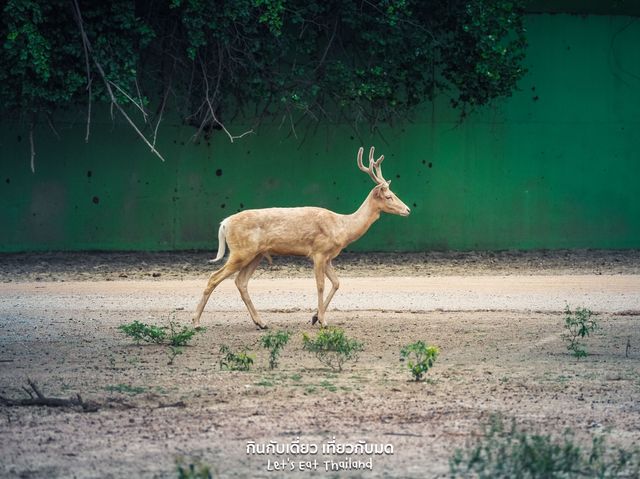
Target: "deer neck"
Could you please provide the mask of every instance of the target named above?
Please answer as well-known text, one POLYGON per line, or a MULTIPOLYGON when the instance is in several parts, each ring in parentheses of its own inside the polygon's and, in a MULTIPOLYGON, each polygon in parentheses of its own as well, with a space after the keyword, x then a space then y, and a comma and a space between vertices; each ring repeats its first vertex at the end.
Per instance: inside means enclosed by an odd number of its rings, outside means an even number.
POLYGON ((347 244, 357 240, 366 233, 369 228, 380 216, 380 209, 374 205, 373 198, 372 200, 373 190, 367 197, 360 207, 353 214, 345 216, 345 223, 347 238, 347 244))

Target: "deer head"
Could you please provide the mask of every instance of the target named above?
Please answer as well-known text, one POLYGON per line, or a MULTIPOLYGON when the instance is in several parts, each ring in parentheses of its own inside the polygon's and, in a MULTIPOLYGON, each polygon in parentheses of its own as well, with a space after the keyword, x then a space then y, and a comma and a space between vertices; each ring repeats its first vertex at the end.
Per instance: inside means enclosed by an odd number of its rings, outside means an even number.
POLYGON ((403 216, 407 216, 411 213, 409 207, 405 204, 390 190, 390 182, 383 178, 381 164, 384 159, 384 155, 382 155, 376 160, 374 160, 374 147, 371 146, 369 156, 369 166, 365 167, 362 160, 364 148, 360 147, 357 158, 357 163, 360 170, 368 174, 376 184, 372 191, 371 197, 375 206, 380 210, 392 214, 403 216))

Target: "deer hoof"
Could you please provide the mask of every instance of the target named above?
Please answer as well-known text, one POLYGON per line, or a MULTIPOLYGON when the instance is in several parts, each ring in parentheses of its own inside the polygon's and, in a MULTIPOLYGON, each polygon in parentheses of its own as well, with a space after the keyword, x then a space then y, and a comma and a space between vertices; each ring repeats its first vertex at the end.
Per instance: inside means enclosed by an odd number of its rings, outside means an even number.
POLYGON ((318 315, 316 314, 314 314, 312 318, 311 323, 313 325, 315 325, 318 320, 318 315))
POLYGON ((269 329, 268 325, 266 324, 258 324, 257 327, 258 330, 264 330, 269 329))

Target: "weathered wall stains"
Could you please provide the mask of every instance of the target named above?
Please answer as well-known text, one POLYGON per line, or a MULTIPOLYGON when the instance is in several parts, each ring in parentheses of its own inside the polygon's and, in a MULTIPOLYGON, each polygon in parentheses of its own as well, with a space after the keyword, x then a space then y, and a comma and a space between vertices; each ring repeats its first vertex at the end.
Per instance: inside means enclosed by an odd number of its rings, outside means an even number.
POLYGON ((190 144, 193 129, 166 122, 159 146, 168 162, 163 163, 149 153, 126 126, 108 124, 106 115, 94 119, 90 144, 83 143, 82 114, 76 125, 59 124, 63 140, 58 140, 46 126, 37 132, 36 175, 29 171, 29 146, 23 129, 5 123, 0 132, 0 251, 114 249, 216 249, 218 221, 241 209, 271 206, 319 205, 347 214, 357 208, 371 187, 370 179, 355 167, 356 148, 373 143, 385 156, 384 175, 393 181, 393 190, 414 210, 408 218, 383 216, 352 249, 366 250, 585 248, 640 248, 640 204, 638 184, 640 172, 640 22, 630 17, 535 15, 527 17, 530 45, 527 61, 530 71, 513 97, 471 116, 462 125, 443 99, 425 109, 416 122, 381 132, 382 136, 357 139, 349 126, 322 126, 303 142, 275 125, 231 144, 222 134, 215 134, 210 143, 190 144))

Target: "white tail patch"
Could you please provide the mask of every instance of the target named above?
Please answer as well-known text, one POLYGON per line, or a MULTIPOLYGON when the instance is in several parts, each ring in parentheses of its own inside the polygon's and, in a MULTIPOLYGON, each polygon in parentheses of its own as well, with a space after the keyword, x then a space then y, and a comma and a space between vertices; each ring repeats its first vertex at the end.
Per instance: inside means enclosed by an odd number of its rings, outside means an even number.
POLYGON ((228 218, 225 218, 221 223, 219 228, 218 237, 219 243, 217 255, 214 259, 210 260, 210 262, 216 262, 223 258, 225 254, 226 248, 226 234, 227 222, 228 218))

